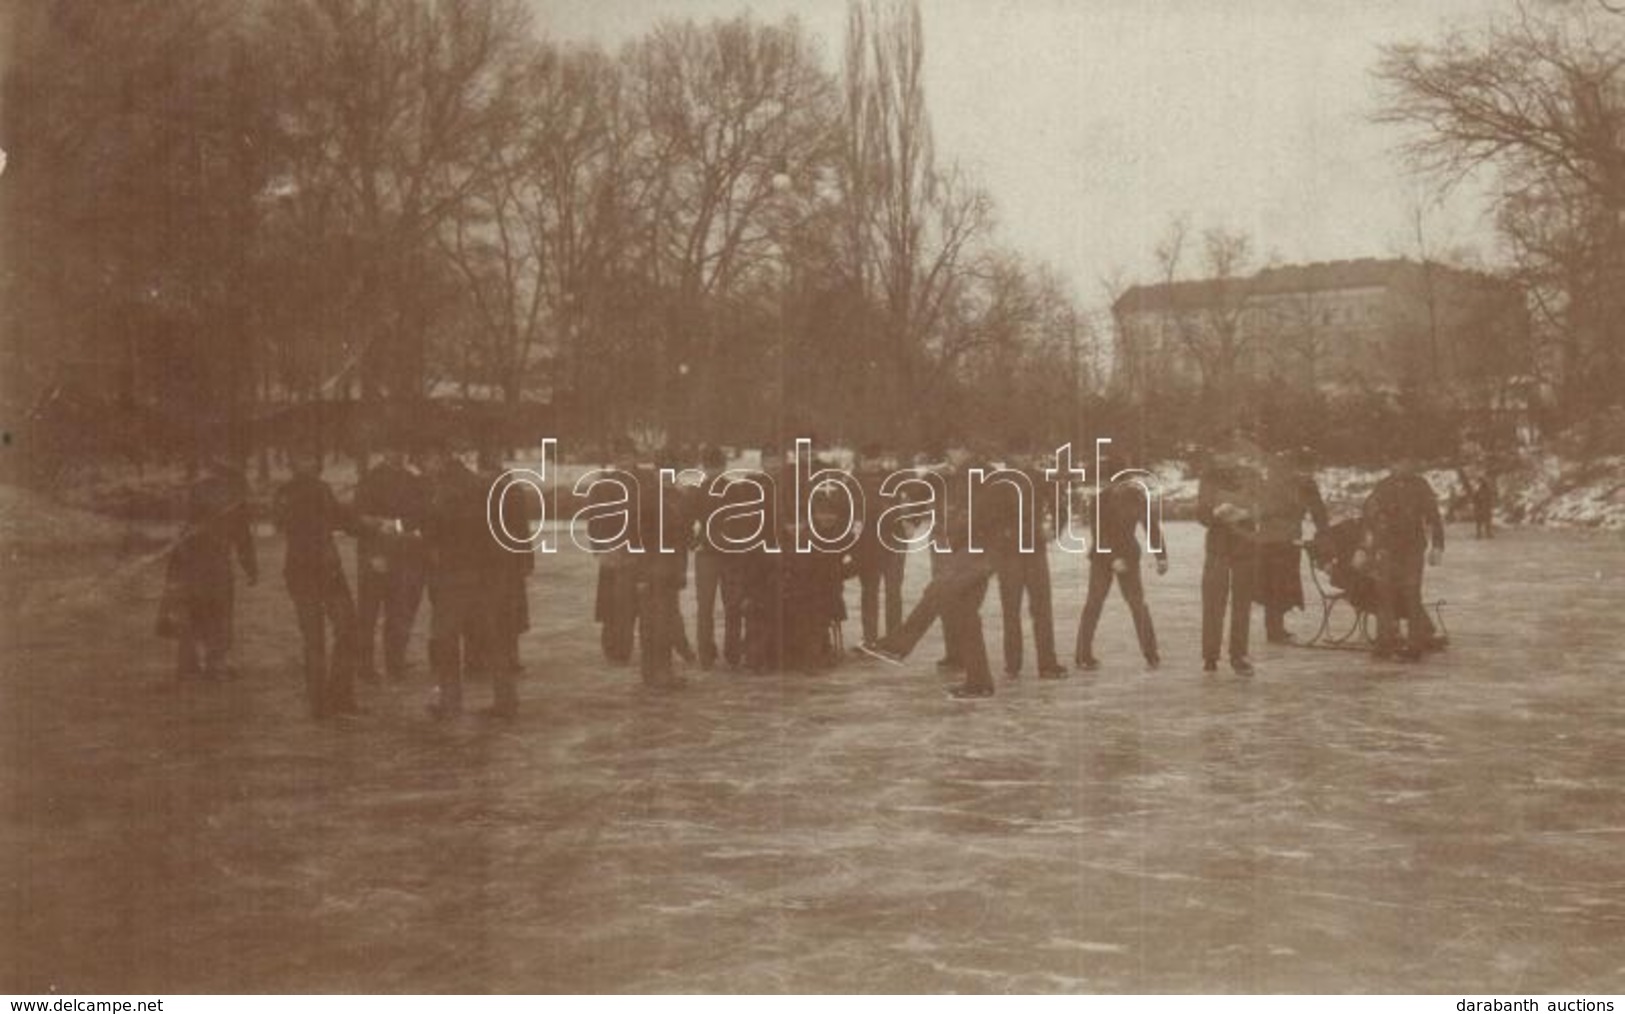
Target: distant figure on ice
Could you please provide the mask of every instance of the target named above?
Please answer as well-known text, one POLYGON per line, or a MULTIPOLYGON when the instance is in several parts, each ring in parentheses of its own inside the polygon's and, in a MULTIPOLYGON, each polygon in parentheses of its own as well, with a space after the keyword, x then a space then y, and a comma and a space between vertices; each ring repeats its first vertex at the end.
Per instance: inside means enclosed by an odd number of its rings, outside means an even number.
POLYGON ((1408 660, 1418 658, 1423 652, 1445 647, 1426 612, 1422 597, 1424 568, 1441 562, 1444 548, 1444 529, 1434 489, 1419 471, 1416 459, 1407 457, 1397 462, 1390 475, 1379 482, 1365 501, 1362 511, 1370 542, 1372 574, 1376 582, 1378 630, 1374 657, 1380 659, 1397 656, 1408 660), (1401 643, 1397 621, 1405 622, 1405 640, 1401 643))
POLYGON ((249 520, 247 480, 220 455, 208 458, 203 473, 188 489, 183 530, 169 556, 164 628, 177 639, 177 678, 221 679, 233 674, 228 661, 234 618, 235 586, 231 557, 235 553, 250 587, 258 582, 257 560, 249 520))
POLYGON ((302 641, 307 703, 312 719, 359 715, 353 687, 357 658, 357 615, 333 535, 338 529, 360 536, 366 529, 352 510, 340 506, 328 485, 320 477, 321 461, 315 453, 297 452, 293 459, 293 477, 275 492, 273 514, 286 542, 284 581, 293 603, 302 641))
POLYGON ((1494 539, 1494 513, 1497 496, 1495 481, 1491 474, 1486 473, 1479 480, 1472 492, 1472 499, 1475 528, 1475 539, 1494 539))

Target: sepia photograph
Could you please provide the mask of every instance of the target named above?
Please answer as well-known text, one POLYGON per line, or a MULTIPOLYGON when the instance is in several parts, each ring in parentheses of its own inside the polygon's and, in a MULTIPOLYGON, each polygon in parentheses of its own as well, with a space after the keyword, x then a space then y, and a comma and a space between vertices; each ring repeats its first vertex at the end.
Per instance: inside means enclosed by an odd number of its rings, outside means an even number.
POLYGON ((751 994, 1442 995, 1429 1009, 1611 1011, 1625 976, 1625 0, 0 0, 0 986, 15 1010, 154 1010, 184 994, 751 994), (116 994, 158 1006, 94 1008, 64 998, 116 994))

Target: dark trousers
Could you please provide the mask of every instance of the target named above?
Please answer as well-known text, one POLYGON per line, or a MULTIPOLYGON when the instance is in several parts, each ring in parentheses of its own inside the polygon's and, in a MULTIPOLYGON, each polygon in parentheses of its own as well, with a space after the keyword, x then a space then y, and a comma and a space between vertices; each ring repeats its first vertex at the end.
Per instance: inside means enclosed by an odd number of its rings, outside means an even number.
POLYGON ((1251 612, 1259 559, 1256 547, 1236 540, 1224 549, 1208 548, 1204 560, 1201 589, 1202 603, 1202 650, 1204 660, 1217 660, 1222 652, 1227 603, 1229 607, 1229 654, 1232 659, 1244 658, 1248 653, 1251 612))
POLYGON ((231 631, 234 612, 234 586, 228 575, 227 580, 196 588, 189 588, 184 592, 185 616, 177 629, 177 675, 182 677, 193 676, 201 672, 211 677, 223 675, 231 642, 231 631))
POLYGON ((784 566, 780 555, 758 550, 740 556, 742 568, 743 653, 745 665, 759 673, 776 669, 782 664, 784 623, 784 566))
POLYGON ((634 564, 630 554, 602 558, 600 562, 596 617, 601 624, 601 646, 604 656, 612 662, 625 663, 630 661, 639 609, 638 605, 634 564))
POLYGON ((1302 550, 1296 543, 1264 541, 1258 547, 1259 559, 1254 597, 1263 605, 1266 634, 1271 641, 1281 641, 1289 637, 1284 618, 1289 610, 1303 608, 1301 569, 1302 550))
POLYGON ((731 665, 739 663, 742 658, 744 639, 743 591, 745 569, 739 554, 703 551, 696 554, 694 566, 696 594, 696 647, 700 662, 706 666, 713 665, 718 655, 715 637, 715 613, 719 597, 722 608, 724 631, 722 657, 731 665))
POLYGON ((807 554, 792 553, 783 555, 783 605, 781 626, 782 666, 810 673, 826 669, 835 664, 835 635, 845 616, 843 598, 844 584, 840 558, 834 554, 816 552, 807 554))
POLYGON ((1142 654, 1149 662, 1158 659, 1158 649, 1152 617, 1146 601, 1138 556, 1091 554, 1087 598, 1080 617, 1075 648, 1075 660, 1080 664, 1093 657, 1093 641, 1107 596, 1115 579, 1122 597, 1129 608, 1142 654), (1125 567, 1120 574, 1113 571, 1113 560, 1121 560, 1125 567))
POLYGON ((646 685, 657 686, 670 682, 674 676, 672 661, 677 636, 682 633, 680 612, 677 601, 680 589, 676 584, 656 576, 640 578, 636 585, 640 646, 640 668, 642 680, 646 685))
POLYGON ((880 647, 904 656, 910 653, 935 621, 942 619, 944 640, 951 643, 957 661, 964 666, 967 685, 990 690, 992 683, 980 612, 993 571, 984 554, 955 552, 939 558, 935 575, 901 625, 878 642, 880 647))
MULTIPOLYGON (((943 630, 944 654, 939 664, 952 667, 963 666, 956 638, 956 633, 945 626, 943 630)), ((933 582, 949 568, 949 562, 952 558, 952 554, 938 551, 934 547, 928 550, 930 562, 930 573, 933 582)))
POLYGON ((347 581, 336 564, 324 574, 286 582, 292 600, 302 641, 307 704, 312 717, 319 718, 332 713, 353 710, 355 706, 353 683, 356 661, 356 612, 347 581))
POLYGON ((519 638, 529 628, 527 596, 527 574, 511 568, 505 568, 497 572, 488 574, 480 590, 486 601, 481 608, 481 620, 472 658, 465 660, 465 670, 478 675, 504 670, 517 674, 522 668, 519 653, 519 638))
POLYGON ((363 555, 358 562, 358 584, 357 593, 360 629, 358 668, 363 677, 377 673, 375 649, 380 616, 383 621, 382 637, 385 672, 393 679, 404 679, 407 645, 424 592, 424 568, 419 560, 391 559, 384 570, 374 569, 363 555))
POLYGON ((1041 673, 1061 669, 1056 653, 1052 601, 1052 586, 1046 546, 1041 545, 1032 552, 1001 551, 993 555, 1002 608, 1004 669, 1013 676, 1021 670, 1023 651, 1021 607, 1025 595, 1032 624, 1037 667, 1041 673))
POLYGON ((1488 513, 1475 513, 1475 538, 1494 538, 1493 515, 1488 513))
POLYGON ((1375 560, 1377 632, 1377 651, 1392 651, 1400 647, 1399 621, 1405 621, 1405 640, 1409 648, 1418 651, 1428 646, 1436 632, 1422 599, 1422 587, 1426 555, 1426 547, 1403 547, 1396 549, 1378 549, 1375 560))
POLYGON ((685 621, 682 615, 680 602, 682 585, 677 584, 672 587, 672 594, 664 600, 667 607, 667 634, 670 650, 684 659, 691 662, 695 660, 695 652, 689 640, 685 621))
MULTIPOLYGON (((481 647, 490 643, 491 601, 488 575, 473 571, 438 574, 428 583, 431 608, 429 644, 430 663, 437 685, 439 707, 446 712, 457 712, 462 706, 464 680, 481 658, 481 647)), ((508 666, 490 666, 495 710, 510 714, 517 709, 516 672, 508 666)))
POLYGON ((872 644, 882 636, 881 623, 881 606, 884 601, 884 633, 889 634, 901 625, 903 616, 902 601, 902 588, 906 559, 903 554, 875 548, 859 558, 857 573, 860 585, 860 610, 863 641, 872 644))

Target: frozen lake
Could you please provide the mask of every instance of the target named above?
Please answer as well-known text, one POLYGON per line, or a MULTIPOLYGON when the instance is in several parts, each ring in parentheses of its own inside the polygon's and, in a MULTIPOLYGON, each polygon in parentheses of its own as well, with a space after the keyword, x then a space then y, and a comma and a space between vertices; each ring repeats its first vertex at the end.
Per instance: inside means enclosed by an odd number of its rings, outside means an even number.
MULTIPOLYGON (((263 583, 240 594, 237 682, 177 687, 169 678, 170 645, 151 636, 158 569, 94 557, 14 564, 8 575, 0 709, 3 869, 0 989, 23 992, 338 991, 1213 991, 1616 992, 1625 980, 1625 632, 1625 538, 1518 530, 1481 544, 1460 526, 1429 593, 1444 597, 1453 649, 1420 665, 1375 663, 1361 653, 1266 646, 1255 622, 1257 677, 1202 676, 1197 645, 1200 529, 1170 525, 1173 572, 1146 580, 1163 647, 1164 670, 1144 673, 1121 600, 1109 602, 1097 643, 1101 672, 1049 684, 1027 677, 979 705, 944 698, 934 633, 904 669, 855 662, 821 677, 692 672, 687 693, 655 696, 600 658, 591 614, 593 561, 574 551, 543 559, 533 580, 521 719, 512 726, 428 721, 420 622, 413 684, 362 691, 370 716, 348 727, 314 726, 303 717, 296 628, 279 579, 281 545, 262 542, 263 583)), ((1082 594, 1082 560, 1055 555, 1057 638, 1068 659, 1082 594)), ((996 592, 984 609, 995 672, 1000 670, 996 592)), ((927 566, 909 560, 911 603, 927 566)), ((846 639, 857 642, 855 581, 846 639)))

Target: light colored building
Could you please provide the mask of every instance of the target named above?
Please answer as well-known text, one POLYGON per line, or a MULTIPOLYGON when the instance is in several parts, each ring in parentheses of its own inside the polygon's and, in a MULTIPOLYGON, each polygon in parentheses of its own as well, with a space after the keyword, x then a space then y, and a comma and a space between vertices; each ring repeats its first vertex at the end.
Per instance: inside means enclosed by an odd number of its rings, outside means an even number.
POLYGON ((1397 392, 1409 386, 1432 386, 1464 404, 1484 403, 1528 373, 1528 313, 1519 288, 1487 274, 1406 259, 1365 259, 1266 268, 1251 276, 1134 286, 1112 306, 1117 340, 1114 382, 1130 394, 1191 390, 1218 375, 1333 394, 1351 391, 1397 392))

